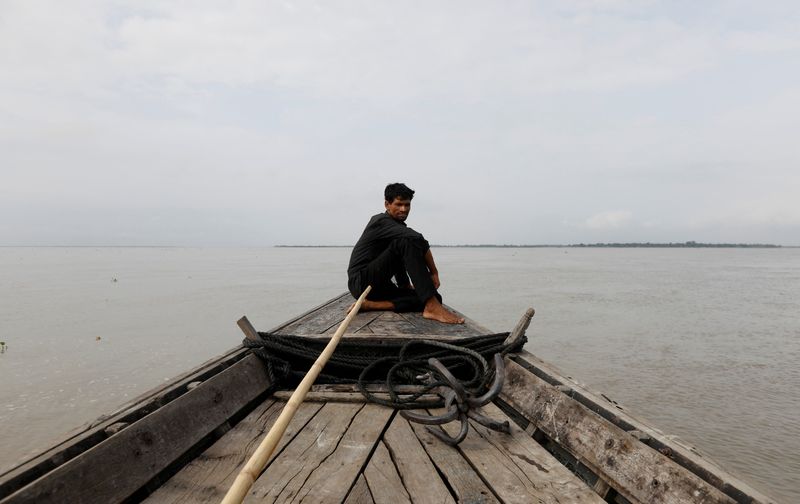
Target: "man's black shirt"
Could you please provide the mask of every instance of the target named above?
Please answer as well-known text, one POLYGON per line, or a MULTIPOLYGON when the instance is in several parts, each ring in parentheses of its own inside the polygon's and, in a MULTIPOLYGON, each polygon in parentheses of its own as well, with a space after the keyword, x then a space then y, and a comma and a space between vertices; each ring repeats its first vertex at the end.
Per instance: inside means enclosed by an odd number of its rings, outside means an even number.
POLYGON ((387 248, 392 240, 399 238, 411 238, 419 241, 420 246, 424 252, 429 249, 429 245, 422 235, 410 228, 403 222, 398 221, 391 217, 388 213, 384 212, 373 216, 370 220, 352 251, 348 269, 348 276, 350 280, 387 248))

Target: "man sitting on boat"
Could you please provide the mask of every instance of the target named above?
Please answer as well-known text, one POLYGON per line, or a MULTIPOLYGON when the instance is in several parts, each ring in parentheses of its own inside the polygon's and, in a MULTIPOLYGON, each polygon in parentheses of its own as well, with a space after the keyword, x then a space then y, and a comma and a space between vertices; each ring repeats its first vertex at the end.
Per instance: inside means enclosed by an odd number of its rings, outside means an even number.
POLYGON ((410 211, 414 191, 401 183, 395 183, 385 186, 385 212, 372 217, 352 251, 348 269, 348 287, 351 294, 357 299, 369 284, 373 287, 360 310, 389 310, 397 312, 421 311, 424 318, 452 324, 463 323, 464 319, 446 309, 441 303, 441 297, 437 291, 440 285, 438 272, 428 243, 422 235, 404 224, 410 211))

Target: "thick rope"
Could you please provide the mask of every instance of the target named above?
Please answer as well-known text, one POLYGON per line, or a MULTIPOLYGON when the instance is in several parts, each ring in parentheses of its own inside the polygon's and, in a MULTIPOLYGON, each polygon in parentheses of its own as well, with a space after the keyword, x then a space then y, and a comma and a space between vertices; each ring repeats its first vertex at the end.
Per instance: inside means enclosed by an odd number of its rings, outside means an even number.
MULTIPOLYGON (((447 342, 428 340, 411 340, 392 342, 371 342, 367 340, 342 340, 318 379, 318 383, 355 383, 368 401, 399 409, 435 408, 443 406, 443 400, 419 399, 444 383, 428 363, 428 359, 434 357, 441 361, 469 392, 477 395, 493 380, 493 370, 487 361, 496 353, 504 355, 522 348, 525 338, 511 345, 504 344, 508 332, 457 339, 447 342), (367 384, 386 383, 390 398, 387 400, 376 396, 367 390, 367 384), (397 391, 399 385, 415 385, 422 386, 419 392, 401 397, 397 391)), ((268 375, 273 384, 293 385, 301 378, 325 346, 326 342, 300 336, 259 333, 260 340, 245 339, 243 343, 265 362, 268 375)))

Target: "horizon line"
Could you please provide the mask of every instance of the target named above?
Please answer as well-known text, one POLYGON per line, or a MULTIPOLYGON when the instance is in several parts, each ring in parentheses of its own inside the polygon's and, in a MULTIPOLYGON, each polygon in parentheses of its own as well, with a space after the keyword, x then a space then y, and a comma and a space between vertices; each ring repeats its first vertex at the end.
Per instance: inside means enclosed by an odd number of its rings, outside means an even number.
MULTIPOLYGON (((637 247, 708 248, 800 248, 800 244, 794 245, 749 242, 704 242, 689 241, 683 242, 586 242, 567 244, 498 244, 493 243, 461 244, 431 244, 430 246, 436 248, 561 248, 612 247, 637 247)), ((15 244, 13 245, 0 245, 0 248, 176 248, 318 248, 352 248, 355 244, 299 244, 247 245, 171 245, 161 244, 133 245, 111 244, 15 244)))

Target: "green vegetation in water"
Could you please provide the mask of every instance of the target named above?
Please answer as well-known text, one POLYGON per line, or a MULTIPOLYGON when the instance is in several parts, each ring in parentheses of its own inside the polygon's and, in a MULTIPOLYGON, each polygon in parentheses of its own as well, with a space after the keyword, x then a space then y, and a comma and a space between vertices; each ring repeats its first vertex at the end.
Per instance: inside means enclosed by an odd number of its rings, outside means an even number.
POLYGON ((8 347, 4 341, 0 341, 0 354, 5 353, 8 347))

